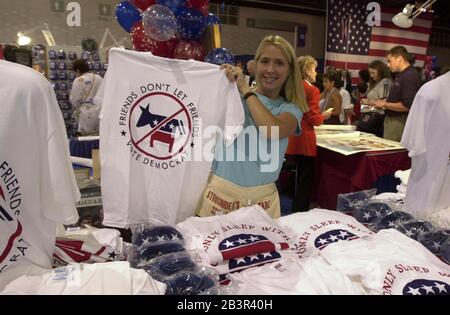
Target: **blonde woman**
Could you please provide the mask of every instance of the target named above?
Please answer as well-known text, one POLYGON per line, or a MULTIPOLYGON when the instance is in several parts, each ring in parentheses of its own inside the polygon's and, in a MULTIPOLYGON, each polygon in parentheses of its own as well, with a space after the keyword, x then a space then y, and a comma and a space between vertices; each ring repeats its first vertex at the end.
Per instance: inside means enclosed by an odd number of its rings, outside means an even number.
POLYGON ((260 204, 268 214, 275 218, 280 216, 280 204, 277 190, 275 183, 279 175, 290 135, 299 134, 302 116, 302 112, 308 110, 303 88, 299 83, 302 79, 293 47, 283 38, 279 36, 267 36, 262 40, 255 54, 255 69, 256 89, 252 90, 246 81, 240 68, 229 65, 222 65, 223 70, 230 81, 236 81, 242 100, 246 115, 244 126, 244 131, 249 128, 267 127, 267 132, 259 132, 256 137, 242 132, 230 147, 223 149, 221 157, 216 156, 213 166, 213 174, 210 178, 196 213, 201 216, 208 216, 218 214, 223 214, 250 204, 260 204), (274 167, 268 170, 263 167, 268 163, 262 159, 260 153, 254 160, 251 150, 257 144, 261 145, 261 141, 277 142, 276 150, 267 151, 263 153, 270 157, 270 161, 276 163, 274 167), (245 155, 245 160, 238 160, 238 152, 245 155), (245 143, 245 147, 240 147, 238 143, 245 143))

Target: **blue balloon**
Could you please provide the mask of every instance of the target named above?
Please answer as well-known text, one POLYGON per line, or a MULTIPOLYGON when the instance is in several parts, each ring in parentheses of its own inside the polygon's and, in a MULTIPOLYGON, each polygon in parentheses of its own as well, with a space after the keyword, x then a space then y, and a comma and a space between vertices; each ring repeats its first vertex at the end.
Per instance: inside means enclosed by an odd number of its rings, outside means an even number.
POLYGON ((206 57, 205 58, 205 62, 206 62, 218 65, 225 64, 230 64, 234 65, 235 64, 235 60, 233 55, 225 48, 217 48, 208 53, 206 57))
POLYGON ((186 7, 187 1, 185 0, 157 0, 156 3, 157 4, 163 5, 168 7, 176 16, 180 11, 181 10, 186 7))
POLYGON ((115 12, 116 18, 120 25, 128 32, 130 32, 134 24, 142 19, 140 12, 134 5, 127 1, 122 1, 116 6, 116 10, 115 12))
POLYGON ((196 40, 200 38, 204 31, 206 26, 204 17, 202 13, 198 10, 189 8, 190 9, 181 9, 177 16, 178 29, 179 35, 181 39, 196 40))
POLYGON ((221 22, 220 18, 216 15, 212 13, 209 13, 205 18, 206 23, 205 23, 207 26, 215 24, 221 24, 221 22))

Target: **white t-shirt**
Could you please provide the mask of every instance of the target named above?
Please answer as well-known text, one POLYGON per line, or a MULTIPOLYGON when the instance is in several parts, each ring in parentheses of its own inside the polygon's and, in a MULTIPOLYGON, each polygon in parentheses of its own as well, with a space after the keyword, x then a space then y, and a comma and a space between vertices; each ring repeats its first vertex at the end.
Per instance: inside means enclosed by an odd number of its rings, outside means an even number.
POLYGON ((104 262, 118 260, 121 253, 117 250, 109 246, 100 244, 93 236, 90 235, 79 239, 57 237, 55 245, 55 250, 53 254, 53 266, 63 266, 69 263, 77 262, 78 263, 89 263, 104 262))
POLYGON ((293 249, 297 254, 299 258, 305 258, 316 254, 321 250, 326 247, 337 242, 354 240, 371 234, 373 233, 351 216, 335 211, 319 209, 313 209, 306 212, 300 212, 285 216, 280 217, 277 221, 282 227, 288 228, 297 234, 295 243, 293 249))
POLYGON ((343 88, 340 89, 340 94, 342 98, 342 107, 340 115, 340 122, 345 124, 348 122, 345 122, 345 110, 348 110, 352 108, 351 99, 350 93, 345 89, 343 88))
POLYGON ((212 266, 222 275, 267 263, 279 260, 285 254, 295 258, 295 253, 289 250, 295 240, 292 234, 281 227, 259 206, 242 208, 224 215, 220 215, 209 217, 192 217, 176 225, 185 238, 185 247, 189 250, 197 250, 205 253, 202 263, 208 266, 212 266))
POLYGON ((162 295, 165 293, 166 285, 153 279, 142 269, 136 269, 130 268, 129 262, 110 262, 108 263, 84 264, 74 264, 49 270, 31 270, 29 274, 24 275, 8 284, 3 292, 0 291, 0 294, 13 295, 28 295, 32 294, 45 295, 162 295))
POLYGON ((241 295, 329 295, 333 294, 340 295, 345 295, 366 294, 359 283, 352 282, 350 278, 334 267, 326 262, 321 256, 314 256, 305 260, 291 259, 285 259, 256 268, 248 269, 238 273, 233 273, 227 276, 231 281, 229 288, 230 294, 241 295))
POLYGON ((450 294, 450 266, 440 260, 421 244, 393 229, 389 229, 351 242, 339 242, 333 246, 329 246, 321 251, 321 255, 331 264, 355 281, 359 281, 366 289, 369 294, 398 295, 450 294))
POLYGON ((236 132, 240 130, 244 121, 244 112, 240 97, 235 83, 230 83, 218 66, 196 61, 175 60, 152 56, 146 53, 116 49, 111 49, 109 56, 109 67, 96 99, 102 99, 100 134, 100 151, 102 171, 102 193, 104 212, 104 224, 117 227, 126 227, 132 224, 152 219, 167 224, 173 224, 193 215, 206 183, 213 158, 213 153, 207 160, 201 156, 203 151, 210 151, 214 146, 215 134, 202 138, 202 128, 216 126, 222 129, 226 126, 231 126, 225 133, 225 137, 230 143, 236 136, 236 132))
POLYGON ((80 196, 69 157, 68 142, 63 118, 51 85, 40 73, 24 66, 0 60, 0 76, 2 80, 0 87, 1 104, 0 127, 0 286, 1 289, 8 281, 21 275, 33 264, 45 268, 51 268, 53 250, 55 241, 57 223, 71 224, 77 222, 78 214, 75 205, 80 196))
POLYGON ((84 73, 84 74, 75 79, 70 94, 70 100, 72 104, 72 109, 79 108, 78 127, 78 131, 82 133, 87 133, 98 130, 99 126, 99 116, 101 105, 101 103, 94 103, 94 98, 96 95, 103 80, 101 76, 93 73, 84 73))
POLYGON ((406 207, 416 218, 424 218, 438 211, 450 206, 450 142, 448 138, 450 134, 450 72, 423 85, 416 95, 410 111, 402 137, 401 144, 407 148, 412 159, 411 173, 409 177, 406 194, 406 207))

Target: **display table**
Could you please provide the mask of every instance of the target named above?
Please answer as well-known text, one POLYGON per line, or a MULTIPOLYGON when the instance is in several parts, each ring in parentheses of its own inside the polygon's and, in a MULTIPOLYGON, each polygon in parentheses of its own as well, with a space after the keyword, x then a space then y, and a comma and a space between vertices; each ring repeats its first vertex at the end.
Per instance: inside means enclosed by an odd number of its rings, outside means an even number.
POLYGON ((70 151, 70 155, 73 156, 83 157, 88 158, 92 158, 92 150, 95 149, 99 149, 99 141, 97 138, 96 140, 80 141, 77 139, 71 139, 69 145, 70 151))
POLYGON ((411 168, 411 161, 406 150, 380 151, 364 152, 347 156, 324 148, 318 147, 318 152, 316 161, 315 180, 313 196, 313 201, 317 202, 320 207, 326 209, 336 209, 337 198, 338 194, 363 190, 371 188, 377 188, 377 193, 391 191, 395 191, 397 180, 393 177, 396 170, 405 170, 411 168))

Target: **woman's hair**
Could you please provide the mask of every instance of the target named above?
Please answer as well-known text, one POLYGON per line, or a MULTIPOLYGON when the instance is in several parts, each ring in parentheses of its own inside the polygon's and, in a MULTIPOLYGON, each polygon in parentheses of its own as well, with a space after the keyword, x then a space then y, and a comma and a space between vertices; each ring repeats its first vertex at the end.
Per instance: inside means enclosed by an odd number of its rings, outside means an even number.
POLYGON ((327 79, 331 82, 334 82, 334 86, 335 84, 335 87, 338 82, 339 76, 338 77, 338 72, 334 70, 328 70, 323 76, 324 80, 325 78, 327 79))
POLYGON ((262 40, 256 52, 255 59, 257 63, 258 63, 265 48, 270 45, 280 48, 286 56, 290 67, 290 71, 287 80, 283 85, 280 94, 282 96, 290 102, 295 104, 304 112, 309 111, 306 101, 303 86, 304 85, 299 83, 302 81, 302 77, 299 68, 295 52, 291 44, 281 36, 275 35, 269 35, 262 40))
POLYGON ((72 65, 72 69, 75 73, 78 69, 82 75, 83 74, 89 71, 89 67, 88 62, 82 59, 77 59, 79 60, 75 60, 72 65))
POLYGON ((304 56, 302 56, 298 57, 297 62, 298 60, 300 72, 303 78, 306 79, 307 77, 307 71, 312 67, 317 67, 318 64, 316 60, 312 56, 308 55, 304 56))
POLYGON ((366 83, 369 83, 370 79, 370 74, 368 70, 369 69, 360 69, 358 73, 360 78, 366 83))
POLYGON ((374 60, 369 64, 368 68, 377 70, 378 81, 374 81, 372 77, 370 79, 370 88, 374 88, 376 84, 385 78, 391 78, 390 75, 389 70, 385 63, 379 60, 374 60))

